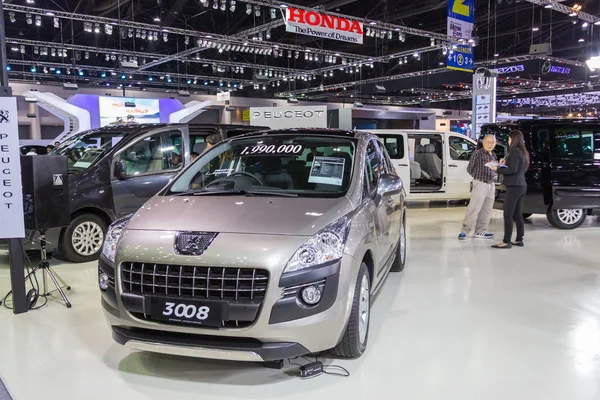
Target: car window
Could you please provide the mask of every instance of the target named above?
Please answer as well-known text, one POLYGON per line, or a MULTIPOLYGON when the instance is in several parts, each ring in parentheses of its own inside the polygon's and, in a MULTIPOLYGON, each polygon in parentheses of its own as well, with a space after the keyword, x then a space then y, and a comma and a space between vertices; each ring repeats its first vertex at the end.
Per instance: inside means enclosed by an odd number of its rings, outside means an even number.
POLYGON ((402 136, 398 136, 378 135, 382 140, 389 155, 390 159, 404 159, 405 155, 404 141, 402 136))
POLYGON ((127 176, 133 176, 143 174, 160 172, 179 169, 182 163, 182 143, 183 139, 181 131, 175 131, 164 133, 157 133, 134 143, 123 151, 120 155, 120 159, 125 162, 127 176))
POLYGON ((583 143, 579 129, 576 127, 556 127, 554 130, 554 137, 555 143, 553 147, 554 156, 562 158, 579 158, 583 156, 584 149, 583 148, 583 143))
POLYGON ((471 156, 476 149, 476 146, 470 141, 465 138, 458 137, 454 136, 450 136, 449 141, 450 151, 450 155, 453 160, 469 160, 471 156))
POLYGON ((380 175, 385 171, 385 169, 379 148, 375 140, 371 140, 367 145, 366 156, 366 164, 365 166, 367 174, 367 180, 369 181, 369 185, 372 191, 377 187, 379 180, 380 175))
POLYGON ((235 190, 245 190, 294 193, 299 196, 339 197, 345 193, 350 185, 355 149, 355 140, 344 138, 315 136, 302 134, 302 130, 286 134, 245 137, 222 142, 200 156, 170 187, 168 194, 173 194, 191 191, 196 192, 219 192, 235 190))
POLYGON ((582 132, 582 151, 585 158, 593 158, 599 161, 600 157, 600 129, 589 129, 583 128, 581 134, 582 132))

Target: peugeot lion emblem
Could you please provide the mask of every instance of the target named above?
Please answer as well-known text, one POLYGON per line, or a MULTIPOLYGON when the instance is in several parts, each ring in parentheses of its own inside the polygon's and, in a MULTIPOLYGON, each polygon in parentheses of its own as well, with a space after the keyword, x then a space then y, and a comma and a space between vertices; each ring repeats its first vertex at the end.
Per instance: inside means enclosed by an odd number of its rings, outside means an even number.
POLYGON ((183 255, 190 255, 197 256, 201 255, 205 252, 216 237, 218 233, 204 232, 177 232, 175 239, 175 246, 174 246, 176 254, 183 255))

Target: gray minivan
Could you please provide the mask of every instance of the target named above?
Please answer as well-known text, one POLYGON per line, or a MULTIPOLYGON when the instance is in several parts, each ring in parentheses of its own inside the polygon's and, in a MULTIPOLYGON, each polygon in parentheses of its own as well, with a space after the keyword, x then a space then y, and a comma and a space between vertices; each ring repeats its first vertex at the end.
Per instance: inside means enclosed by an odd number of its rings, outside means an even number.
POLYGON ((381 140, 371 133, 333 130, 290 129, 281 131, 257 132, 221 142, 180 173, 172 182, 134 214, 115 221, 109 229, 99 263, 99 283, 104 311, 117 343, 136 349, 197 357, 263 362, 279 360, 330 349, 338 356, 356 358, 363 354, 368 342, 371 299, 384 284, 389 271, 403 271, 407 255, 405 191, 381 140))
MULTIPOLYGON (((66 227, 48 230, 46 234, 50 246, 57 245, 63 258, 72 262, 85 262, 97 259, 103 243, 107 227, 119 217, 134 212, 168 183, 172 177, 190 163, 193 153, 201 154, 205 149, 207 137, 214 134, 221 140, 266 128, 238 125, 227 125, 209 124, 205 125, 183 124, 122 124, 109 126, 75 135, 64 142, 50 154, 67 156, 69 175, 69 189, 71 224, 66 227)), ((39 249, 37 232, 28 232, 26 249, 39 249)))

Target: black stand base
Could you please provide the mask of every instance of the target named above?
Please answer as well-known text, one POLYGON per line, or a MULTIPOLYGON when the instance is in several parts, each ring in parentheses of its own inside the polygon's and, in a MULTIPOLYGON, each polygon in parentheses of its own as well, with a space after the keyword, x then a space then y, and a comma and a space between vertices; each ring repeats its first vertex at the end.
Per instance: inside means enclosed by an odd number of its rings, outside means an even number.
POLYGON ((277 360, 273 361, 267 361, 263 363, 264 367, 270 369, 275 369, 279 370, 283 368, 284 364, 284 360, 277 360))

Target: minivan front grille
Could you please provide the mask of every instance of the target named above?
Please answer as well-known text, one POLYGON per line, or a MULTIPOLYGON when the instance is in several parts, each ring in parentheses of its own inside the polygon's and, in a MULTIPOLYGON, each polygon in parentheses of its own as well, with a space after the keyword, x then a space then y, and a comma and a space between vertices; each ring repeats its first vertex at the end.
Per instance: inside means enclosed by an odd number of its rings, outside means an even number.
POLYGON ((123 262, 121 266, 122 287, 124 292, 142 295, 153 295, 178 298, 189 298, 219 300, 263 300, 267 289, 269 277, 268 271, 263 269, 190 266, 129 262, 123 262))

